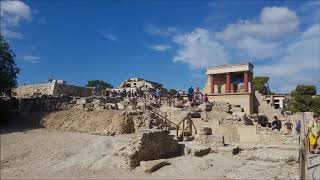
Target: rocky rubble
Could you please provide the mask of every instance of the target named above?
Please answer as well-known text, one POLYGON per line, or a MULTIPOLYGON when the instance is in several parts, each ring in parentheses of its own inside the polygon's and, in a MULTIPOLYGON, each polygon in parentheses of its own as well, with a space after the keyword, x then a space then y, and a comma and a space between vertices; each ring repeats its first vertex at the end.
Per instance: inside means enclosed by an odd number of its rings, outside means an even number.
POLYGON ((140 165, 140 161, 154 160, 164 158, 175 156, 181 154, 178 143, 173 137, 174 136, 169 135, 169 131, 155 130, 140 130, 135 138, 130 142, 128 146, 121 148, 118 153, 113 155, 121 157, 124 159, 124 165, 130 168, 134 168, 140 165))

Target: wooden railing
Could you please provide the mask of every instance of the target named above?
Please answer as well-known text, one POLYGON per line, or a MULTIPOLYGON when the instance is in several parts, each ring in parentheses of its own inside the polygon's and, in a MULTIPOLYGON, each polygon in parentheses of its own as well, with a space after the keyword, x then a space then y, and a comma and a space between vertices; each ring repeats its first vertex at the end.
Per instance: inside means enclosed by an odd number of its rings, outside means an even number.
POLYGON ((308 179, 307 167, 308 158, 309 146, 309 138, 307 130, 307 127, 308 123, 305 117, 305 114, 303 114, 302 126, 301 131, 299 138, 299 179, 303 180, 308 179))
POLYGON ((181 124, 182 126, 182 140, 184 139, 186 127, 186 125, 189 132, 191 136, 192 135, 193 129, 194 127, 194 131, 196 135, 197 134, 197 130, 190 115, 186 115, 188 116, 184 118, 177 124, 173 122, 167 118, 167 114, 165 114, 162 112, 157 108, 151 105, 148 107, 152 108, 149 110, 154 113, 164 120, 159 127, 163 129, 165 128, 169 129, 170 128, 170 124, 174 126, 176 130, 176 136, 179 140, 179 131, 181 124))

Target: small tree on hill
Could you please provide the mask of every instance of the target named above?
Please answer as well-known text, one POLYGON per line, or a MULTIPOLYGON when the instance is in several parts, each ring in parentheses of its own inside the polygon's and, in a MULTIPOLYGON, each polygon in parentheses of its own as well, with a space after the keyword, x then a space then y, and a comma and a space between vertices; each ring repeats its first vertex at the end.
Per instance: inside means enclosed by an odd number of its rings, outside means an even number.
POLYGON ((177 90, 173 89, 170 89, 169 92, 170 96, 171 94, 172 96, 177 94, 177 90))
POLYGON ((291 93, 292 98, 289 105, 289 110, 293 112, 305 112, 309 111, 314 112, 319 115, 320 115, 320 97, 318 96, 313 96, 316 95, 316 87, 314 86, 298 85, 295 90, 294 89, 291 93))
POLYGON ((17 74, 18 74, 20 70, 17 66, 15 62, 15 55, 11 49, 8 43, 0 33, 0 95, 3 95, 11 97, 12 95, 12 88, 15 88, 17 85, 17 74))
POLYGON ((112 88, 114 87, 110 84, 102 80, 88 80, 87 85, 85 86, 90 87, 95 87, 99 89, 102 88, 112 88))
POLYGON ((269 86, 268 81, 269 81, 269 77, 261 76, 257 76, 253 78, 253 84, 256 91, 257 89, 260 93, 265 94, 270 94, 269 86))

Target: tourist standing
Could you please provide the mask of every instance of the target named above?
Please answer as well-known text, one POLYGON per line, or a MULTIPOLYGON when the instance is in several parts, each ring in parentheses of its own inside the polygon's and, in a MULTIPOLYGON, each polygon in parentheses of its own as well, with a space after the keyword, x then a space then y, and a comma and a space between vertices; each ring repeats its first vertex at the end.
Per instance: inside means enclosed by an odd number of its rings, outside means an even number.
POLYGON ((309 140, 310 146, 309 150, 311 154, 315 153, 318 143, 318 139, 320 134, 320 118, 314 115, 313 119, 309 122, 308 126, 309 140))
POLYGON ((193 96, 194 90, 192 86, 188 89, 188 98, 190 102, 193 100, 193 96))
POLYGON ((210 102, 208 100, 208 97, 206 93, 203 97, 204 102, 206 103, 210 102))
POLYGON ((284 133, 286 135, 291 135, 292 131, 293 125, 290 121, 289 119, 285 124, 286 130, 284 133))
POLYGON ((296 133, 298 136, 301 132, 301 122, 302 121, 298 120, 295 127, 296 133))

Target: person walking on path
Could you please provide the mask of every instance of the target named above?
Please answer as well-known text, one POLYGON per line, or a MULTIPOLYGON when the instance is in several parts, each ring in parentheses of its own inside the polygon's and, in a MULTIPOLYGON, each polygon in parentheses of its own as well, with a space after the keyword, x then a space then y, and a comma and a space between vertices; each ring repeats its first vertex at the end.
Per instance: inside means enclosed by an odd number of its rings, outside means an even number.
POLYGON ((192 86, 188 89, 188 98, 190 102, 194 99, 193 98, 194 90, 192 86))
POLYGON ((309 150, 311 154, 314 154, 317 148, 319 139, 320 131, 320 118, 314 115, 313 119, 309 122, 308 126, 309 140, 310 147, 309 150))

